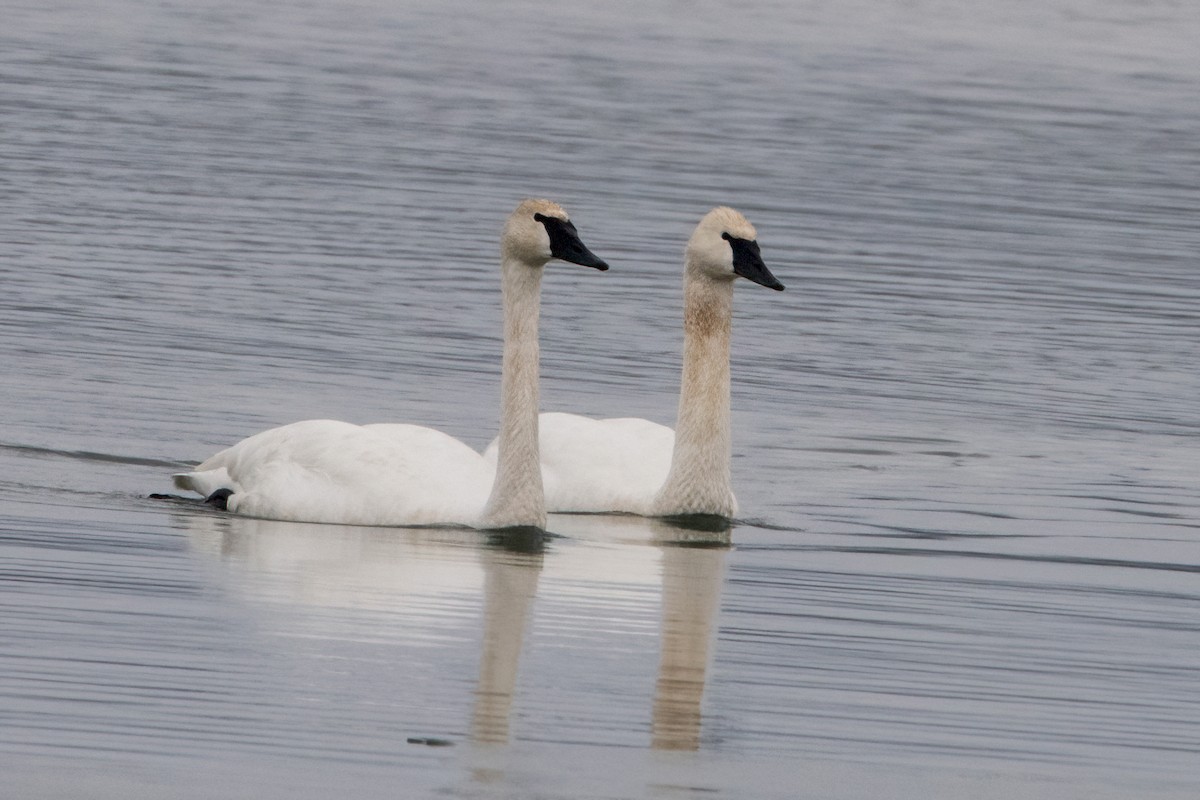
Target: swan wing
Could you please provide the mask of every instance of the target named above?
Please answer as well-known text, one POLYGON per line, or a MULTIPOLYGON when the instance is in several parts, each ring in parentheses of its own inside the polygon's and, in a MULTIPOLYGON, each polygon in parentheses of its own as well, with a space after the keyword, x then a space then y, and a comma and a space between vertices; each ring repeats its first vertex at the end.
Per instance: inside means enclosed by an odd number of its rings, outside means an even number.
POLYGON ((465 444, 437 430, 408 424, 379 424, 362 426, 331 420, 309 420, 271 429, 247 438, 201 463, 195 471, 173 476, 177 486, 207 495, 220 488, 229 488, 228 510, 242 515, 287 521, 374 525, 472 524, 481 514, 494 478, 494 466, 465 444))
MULTIPOLYGON (((539 415, 539 442, 547 512, 603 513, 616 512, 647 514, 670 469, 674 438, 673 429, 644 419, 634 418, 595 419, 573 414, 550 412, 539 415)), ((484 458, 494 465, 498 454, 494 440, 484 453, 484 458)))

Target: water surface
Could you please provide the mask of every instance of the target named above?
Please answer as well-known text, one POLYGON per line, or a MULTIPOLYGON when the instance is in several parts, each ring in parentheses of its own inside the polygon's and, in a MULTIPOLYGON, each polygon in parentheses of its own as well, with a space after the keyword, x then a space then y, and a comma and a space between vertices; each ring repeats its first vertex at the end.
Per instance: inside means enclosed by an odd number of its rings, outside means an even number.
POLYGON ((525 3, 107 3, 55 2, 9 4, 0 38, 0 280, 0 609, 0 768, 19 797, 324 797, 334 793, 449 797, 1192 798, 1200 778, 1198 473, 1200 118, 1200 19, 1188 4, 1055 0, 1032 9, 941 3, 618 3, 582 8, 525 3), (683 243, 702 213, 719 202, 744 210, 785 293, 738 285, 734 341, 734 481, 744 517, 728 533, 699 535, 631 518, 556 516, 544 544, 459 531, 308 526, 229 518, 188 503, 149 500, 173 472, 254 431, 306 417, 420 422, 483 447, 496 431, 500 340, 496 242, 504 216, 530 194, 563 202, 590 247, 614 266, 605 275, 552 264, 543 287, 543 408, 673 422, 680 350, 679 275, 683 243))

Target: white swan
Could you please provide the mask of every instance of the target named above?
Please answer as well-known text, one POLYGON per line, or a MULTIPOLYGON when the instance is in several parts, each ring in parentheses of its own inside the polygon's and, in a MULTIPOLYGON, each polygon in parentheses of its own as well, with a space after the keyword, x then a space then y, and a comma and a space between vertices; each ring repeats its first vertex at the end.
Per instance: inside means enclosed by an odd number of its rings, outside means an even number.
MULTIPOLYGON (((707 515, 734 517, 738 507, 731 486, 730 385, 729 357, 734 278, 740 276, 775 290, 785 289, 762 262, 755 229, 741 213, 726 207, 717 207, 703 217, 686 246, 684 277, 684 357, 676 430, 644 419, 625 418, 596 420, 572 414, 548 413, 540 416, 541 453, 547 510, 551 512, 623 512, 646 516, 707 515)), ((484 457, 494 457, 497 442, 493 442, 484 457)))
POLYGON ((271 429, 247 438, 201 463, 194 471, 173 476, 176 486, 205 495, 212 503, 240 515, 288 521, 376 525, 464 525, 481 528, 544 527, 546 514, 538 456, 538 392, 540 286, 544 266, 552 257, 605 271, 608 266, 584 246, 563 208, 546 200, 525 200, 509 217, 501 239, 504 340, 498 458, 486 460, 469 446, 437 430, 406 424, 357 425, 331 420, 309 420, 271 429))

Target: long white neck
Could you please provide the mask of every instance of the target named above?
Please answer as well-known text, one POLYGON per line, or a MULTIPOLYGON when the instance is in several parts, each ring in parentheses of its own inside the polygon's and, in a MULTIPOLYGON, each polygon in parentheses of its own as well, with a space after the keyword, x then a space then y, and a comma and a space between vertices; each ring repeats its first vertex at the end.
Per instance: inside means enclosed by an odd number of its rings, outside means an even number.
POLYGON ((505 256, 502 265, 502 285, 504 320, 504 346, 502 368, 501 406, 497 472, 480 527, 495 528, 526 526, 544 528, 546 523, 545 503, 540 464, 538 429, 539 392, 539 354, 538 327, 540 307, 540 286, 543 268, 530 266, 511 256, 505 256))
POLYGON ((653 504, 652 513, 656 515, 709 514, 731 517, 736 513, 736 503, 731 489, 730 374, 729 364, 733 287, 733 281, 716 281, 694 272, 690 267, 685 270, 684 301, 684 358, 675 442, 670 471, 653 504))

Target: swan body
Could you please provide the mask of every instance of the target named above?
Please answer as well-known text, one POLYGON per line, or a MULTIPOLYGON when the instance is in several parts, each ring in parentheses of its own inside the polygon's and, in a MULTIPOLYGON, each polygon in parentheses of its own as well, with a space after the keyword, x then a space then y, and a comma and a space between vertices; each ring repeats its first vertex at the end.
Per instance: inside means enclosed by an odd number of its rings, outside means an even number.
MULTIPOLYGON (((661 487, 669 473, 675 433, 670 427, 639 418, 594 419, 569 413, 547 412, 539 416, 539 438, 541 442, 541 466, 548 511, 583 513, 623 512, 651 516, 653 495, 646 487, 661 487)), ((497 444, 494 440, 485 451, 484 458, 492 464, 496 458, 497 444)))
POLYGON ((208 497, 223 488, 231 492, 225 501, 227 510, 245 516, 275 520, 366 525, 470 525, 477 521, 487 500, 496 469, 465 443, 435 429, 409 424, 358 425, 335 420, 305 420, 257 433, 207 459, 193 472, 175 476, 176 485, 208 497))
POLYGON ((541 453, 547 509, 552 512, 619 512, 650 516, 712 515, 733 518, 738 508, 731 485, 730 384, 729 357, 734 279, 740 276, 777 291, 784 288, 762 262, 755 229, 741 213, 726 207, 717 207, 704 216, 689 239, 685 253, 684 286, 684 356, 676 430, 642 419, 594 419, 568 414, 542 414, 540 420, 541 453))
POLYGON ((373 525, 462 525, 481 528, 545 527, 545 504, 538 458, 538 323, 543 266, 553 257, 602 270, 608 266, 584 246, 563 208, 547 200, 526 200, 508 218, 501 242, 501 278, 505 323, 501 397, 501 425, 496 454, 489 460, 462 442, 442 432, 417 425, 384 423, 361 426, 333 420, 310 420, 277 427, 249 437, 207 459, 193 471, 172 476, 177 487, 202 494, 230 512, 247 516, 288 521, 373 525))

